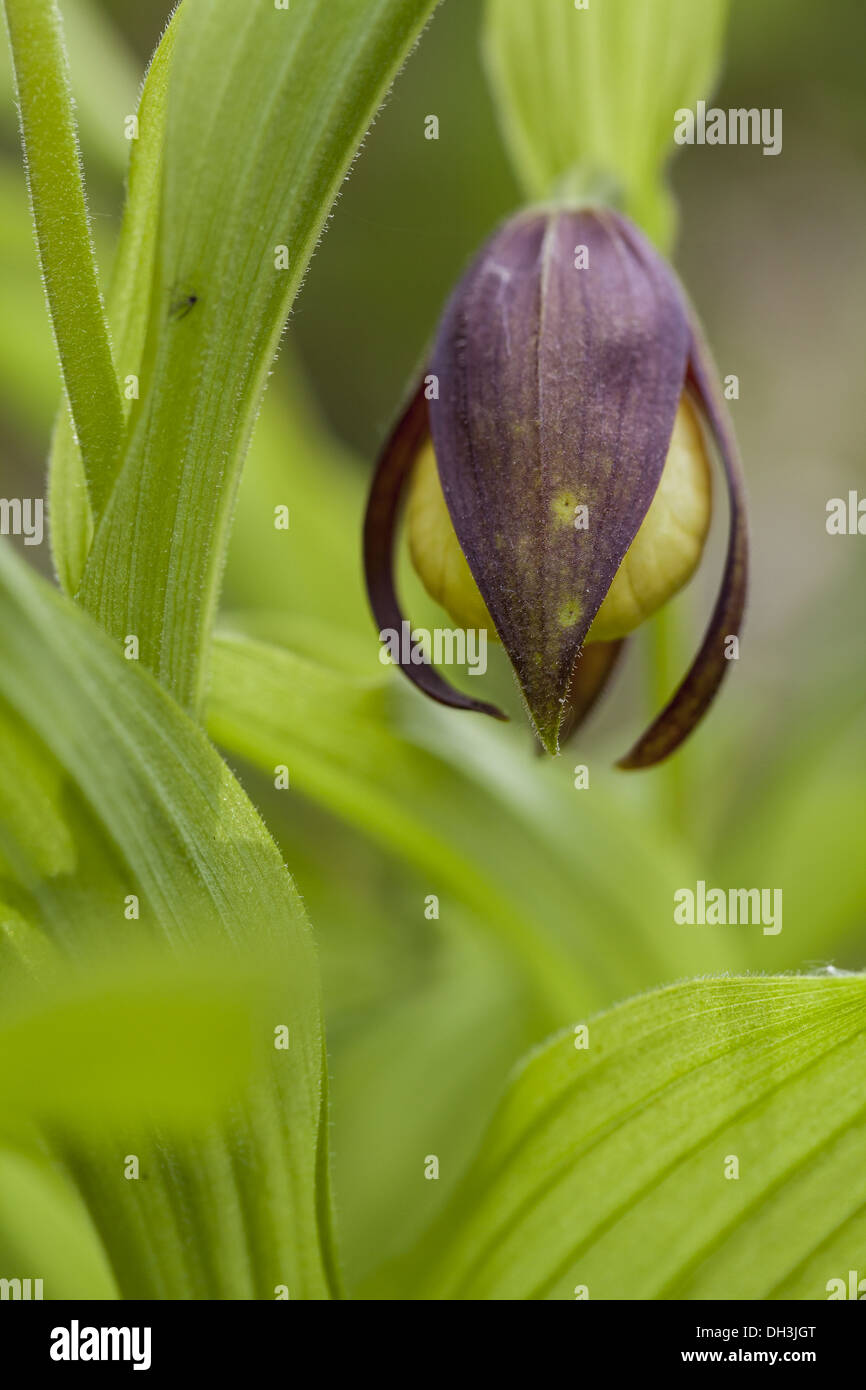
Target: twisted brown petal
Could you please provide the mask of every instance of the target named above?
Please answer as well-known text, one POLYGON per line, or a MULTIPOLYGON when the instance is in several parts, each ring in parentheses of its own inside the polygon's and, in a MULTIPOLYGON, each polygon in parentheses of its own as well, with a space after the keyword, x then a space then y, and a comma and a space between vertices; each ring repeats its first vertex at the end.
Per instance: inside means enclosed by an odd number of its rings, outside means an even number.
MULTIPOLYGON (((397 598, 394 579, 395 546, 402 494, 420 449, 429 437, 428 405, 423 382, 414 395, 387 442, 376 467, 365 517, 363 541, 365 575, 371 607, 380 632, 391 630, 401 633, 405 618, 397 598)), ((484 713, 499 719, 507 718, 496 706, 471 699, 452 687, 428 664, 401 660, 399 664, 405 675, 430 697, 444 705, 484 713)))
POLYGON ((730 514, 728 547, 720 591, 701 647, 684 681, 658 718, 618 765, 628 770, 652 766, 672 754, 688 736, 706 712, 727 672, 730 663, 725 650, 727 637, 738 636, 741 628, 747 591, 748 543, 744 481, 736 440, 711 358, 698 329, 693 328, 687 380, 701 406, 715 439, 726 477, 730 514))

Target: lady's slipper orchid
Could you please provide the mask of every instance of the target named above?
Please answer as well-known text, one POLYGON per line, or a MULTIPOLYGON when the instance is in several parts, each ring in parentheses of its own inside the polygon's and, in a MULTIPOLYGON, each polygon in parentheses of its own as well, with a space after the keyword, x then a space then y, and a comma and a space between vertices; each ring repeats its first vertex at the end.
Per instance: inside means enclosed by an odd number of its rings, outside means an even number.
MULTIPOLYGON (((714 372, 683 291, 671 270, 633 225, 609 210, 528 211, 507 222, 486 244, 455 291, 440 324, 428 373, 384 449, 373 481, 365 527, 365 563, 372 610, 381 630, 402 627, 392 570, 400 502, 407 488, 410 554, 426 587, 460 625, 483 628, 503 643, 542 745, 553 754, 595 701, 612 671, 624 637, 684 585, 699 562, 710 519, 710 475, 700 417, 708 424, 726 474, 731 529, 721 591, 696 661, 670 702, 620 765, 631 768, 651 766, 675 750, 707 710, 727 670, 727 639, 740 629, 746 589, 747 547, 743 489, 737 449, 714 372)), ((441 703, 502 716, 498 710, 459 693, 427 664, 405 661, 402 669, 416 684, 441 703)))

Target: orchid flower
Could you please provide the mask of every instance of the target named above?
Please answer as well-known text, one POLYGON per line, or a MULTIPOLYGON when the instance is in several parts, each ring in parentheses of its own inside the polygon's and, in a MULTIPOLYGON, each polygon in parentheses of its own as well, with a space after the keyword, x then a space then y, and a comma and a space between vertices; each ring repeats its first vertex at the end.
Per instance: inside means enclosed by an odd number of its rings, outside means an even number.
MULTIPOLYGON (((395 591, 394 563, 401 504, 406 497, 410 552, 425 587, 460 626, 484 630, 505 648, 538 739, 553 755, 602 693, 627 635, 671 598, 691 577, 701 558, 713 508, 707 438, 715 445, 726 479, 730 520, 727 554, 720 591, 699 652, 674 696, 619 765, 646 768, 671 755, 699 722, 714 698, 729 665, 730 638, 740 633, 747 582, 747 537, 741 464, 717 376, 686 295, 670 267, 631 223, 610 209, 554 209, 523 211, 504 224, 483 247, 453 293, 439 325, 428 369, 382 452, 373 480, 365 524, 365 566, 371 607, 381 631, 405 622, 395 591)), ((402 658, 402 670, 426 694, 446 705, 504 717, 498 709, 461 693, 427 662, 402 658)))

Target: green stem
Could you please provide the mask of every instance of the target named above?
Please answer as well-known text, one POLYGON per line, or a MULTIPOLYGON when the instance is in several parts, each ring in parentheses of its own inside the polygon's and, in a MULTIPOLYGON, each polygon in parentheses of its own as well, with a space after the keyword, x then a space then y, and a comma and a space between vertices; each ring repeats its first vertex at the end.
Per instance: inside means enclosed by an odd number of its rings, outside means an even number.
POLYGON ((124 431, 123 410, 98 280, 96 261, 91 237, 60 15, 55 0, 4 0, 15 78, 32 211, 47 300, 63 378, 94 509, 99 512, 107 498, 117 468, 124 431))

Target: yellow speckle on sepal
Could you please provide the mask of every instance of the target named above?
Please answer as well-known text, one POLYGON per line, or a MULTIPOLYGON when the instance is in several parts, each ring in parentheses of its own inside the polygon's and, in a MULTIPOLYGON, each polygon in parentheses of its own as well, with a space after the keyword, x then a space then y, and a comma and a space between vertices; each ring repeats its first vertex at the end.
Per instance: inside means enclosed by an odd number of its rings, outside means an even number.
POLYGON ((560 627, 567 629, 574 626, 579 622, 581 615, 581 605, 579 600, 575 598, 569 598, 562 603, 557 613, 557 621, 560 627))

